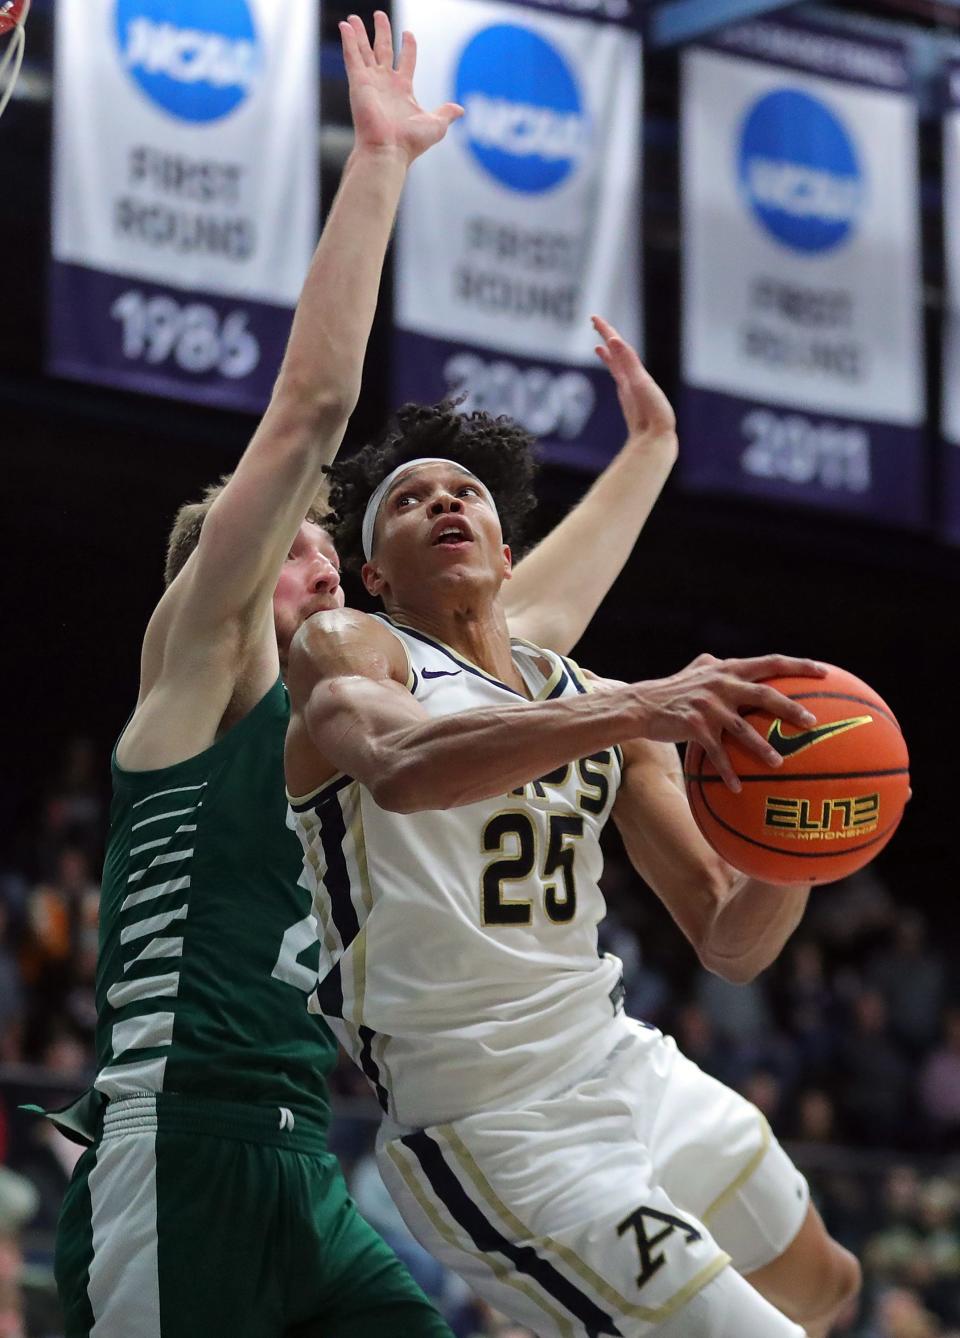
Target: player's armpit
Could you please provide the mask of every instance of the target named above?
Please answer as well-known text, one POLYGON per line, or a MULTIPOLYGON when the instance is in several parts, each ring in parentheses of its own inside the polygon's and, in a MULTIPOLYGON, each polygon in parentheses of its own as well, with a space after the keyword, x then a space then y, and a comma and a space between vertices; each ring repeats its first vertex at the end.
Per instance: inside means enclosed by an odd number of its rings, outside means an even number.
POLYGON ((711 927, 733 887, 737 875, 707 844, 696 825, 685 794, 678 751, 674 745, 639 739, 624 744, 624 775, 612 813, 633 866, 659 898, 703 961, 707 951, 711 927))

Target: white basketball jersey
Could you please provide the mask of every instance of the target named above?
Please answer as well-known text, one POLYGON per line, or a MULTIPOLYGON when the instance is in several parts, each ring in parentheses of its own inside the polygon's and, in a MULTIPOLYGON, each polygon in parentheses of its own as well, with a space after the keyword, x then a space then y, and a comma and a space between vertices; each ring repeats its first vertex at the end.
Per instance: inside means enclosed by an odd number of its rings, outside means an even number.
MULTIPOLYGON (((615 747, 570 763, 512 793, 444 811, 397 814, 378 807, 367 788, 342 773, 309 797, 290 798, 291 816, 304 850, 304 874, 312 892, 321 943, 319 983, 309 1007, 324 1014, 342 1044, 367 1075, 385 1112, 399 1125, 419 1127, 508 1103, 529 1092, 558 1091, 590 1070, 615 1041, 622 993, 620 961, 597 953, 597 927, 606 910, 598 882, 603 864, 598 837, 611 809, 621 776, 621 755, 615 747)), ((522 702, 523 697, 432 637, 382 618, 407 649, 410 691, 432 717, 522 702)), ((574 696, 587 690, 576 665, 526 642, 512 642, 513 661, 536 701, 574 696)), ((469 750, 455 764, 469 769, 469 750)))

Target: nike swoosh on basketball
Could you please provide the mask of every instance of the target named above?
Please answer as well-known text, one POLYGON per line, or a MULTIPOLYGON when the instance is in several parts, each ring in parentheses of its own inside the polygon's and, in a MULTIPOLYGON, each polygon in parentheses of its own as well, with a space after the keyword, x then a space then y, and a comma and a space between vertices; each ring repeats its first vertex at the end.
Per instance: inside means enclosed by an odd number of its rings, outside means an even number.
POLYGON ((869 715, 861 715, 817 726, 793 735, 784 735, 781 730, 782 721, 779 717, 772 722, 767 735, 767 740, 779 755, 784 758, 790 757, 835 735, 872 722, 873 717, 869 715))
POLYGON ((429 670, 425 668, 421 670, 421 676, 425 679, 437 678, 445 676, 456 676, 462 673, 462 670, 450 671, 429 670))

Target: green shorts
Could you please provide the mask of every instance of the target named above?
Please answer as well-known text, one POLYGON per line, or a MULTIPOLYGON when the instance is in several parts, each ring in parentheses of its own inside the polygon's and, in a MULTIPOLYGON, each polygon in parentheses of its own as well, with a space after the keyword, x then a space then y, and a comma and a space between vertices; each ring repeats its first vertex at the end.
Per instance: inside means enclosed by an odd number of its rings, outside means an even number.
POLYGON ((128 1098, 108 1105, 101 1136, 82 1156, 64 1200, 57 1239, 56 1274, 68 1338, 295 1338, 452 1338, 451 1331, 393 1253, 357 1212, 335 1157, 326 1151, 323 1134, 282 1108, 246 1106, 165 1095, 128 1098))

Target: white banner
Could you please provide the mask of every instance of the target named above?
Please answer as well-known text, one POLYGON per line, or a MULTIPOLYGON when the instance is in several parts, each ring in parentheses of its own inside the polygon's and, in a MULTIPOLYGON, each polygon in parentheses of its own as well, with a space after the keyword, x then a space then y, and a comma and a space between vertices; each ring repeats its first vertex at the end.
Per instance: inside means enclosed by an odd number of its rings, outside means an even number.
POLYGON ((588 318, 596 311, 610 319, 632 343, 640 341, 640 216, 642 57, 639 34, 614 22, 582 17, 583 3, 569 5, 574 15, 495 0, 398 0, 397 23, 422 39, 416 86, 419 100, 429 107, 452 99, 464 105, 467 115, 454 126, 448 143, 415 165, 402 204, 396 251, 396 390, 398 398, 432 400, 466 391, 465 407, 509 414, 535 433, 566 463, 601 465, 623 436, 612 388, 593 351, 597 340, 588 318))
POLYGON ((925 467, 919 434, 925 415, 916 112, 901 48, 784 21, 746 24, 724 31, 714 49, 693 49, 684 56, 682 122, 683 295, 684 475, 693 485, 772 495, 919 524, 925 517, 925 467))
POLYGON ((60 374, 206 402, 258 409, 267 400, 318 230, 317 108, 318 6, 315 0, 61 0, 56 7, 54 172, 49 367, 60 374))

